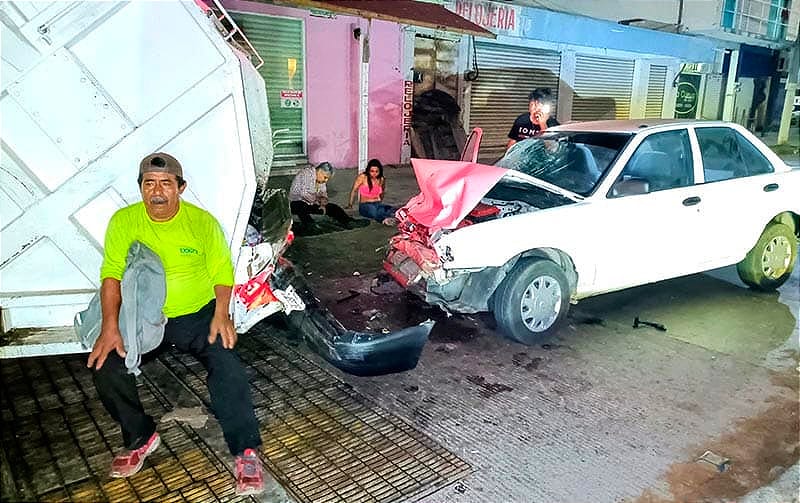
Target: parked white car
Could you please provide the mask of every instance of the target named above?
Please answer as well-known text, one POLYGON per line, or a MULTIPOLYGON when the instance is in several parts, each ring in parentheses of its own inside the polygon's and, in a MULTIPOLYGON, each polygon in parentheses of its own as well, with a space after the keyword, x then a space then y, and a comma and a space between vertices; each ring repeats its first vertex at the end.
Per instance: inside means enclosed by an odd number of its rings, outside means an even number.
POLYGON ((734 123, 697 121, 638 120, 576 123, 553 128, 536 138, 519 142, 493 167, 469 162, 413 160, 421 192, 398 212, 400 233, 393 238, 384 267, 398 282, 447 311, 461 312, 492 311, 502 332, 518 342, 532 344, 557 331, 572 302, 587 297, 735 264, 743 282, 758 290, 774 290, 788 279, 796 261, 800 216, 800 170, 793 170, 748 131, 734 123))

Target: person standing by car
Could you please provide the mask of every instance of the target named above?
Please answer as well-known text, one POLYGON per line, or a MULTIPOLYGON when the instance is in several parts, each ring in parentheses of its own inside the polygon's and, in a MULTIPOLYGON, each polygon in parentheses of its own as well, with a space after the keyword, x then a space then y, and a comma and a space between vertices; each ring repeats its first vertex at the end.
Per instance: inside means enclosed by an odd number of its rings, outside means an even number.
POLYGON ((133 350, 130 331, 123 336, 120 327, 120 314, 123 301, 121 284, 126 268, 126 256, 133 243, 139 242, 154 252, 163 264, 166 294, 162 310, 166 320, 160 347, 171 345, 198 358, 208 372, 208 385, 213 411, 220 424, 230 452, 235 456, 236 494, 254 494, 263 491, 262 465, 257 452, 261 440, 245 370, 234 348, 237 338, 229 312, 234 277, 230 250, 219 222, 208 212, 180 198, 186 187, 181 164, 167 153, 155 153, 145 157, 140 163, 138 180, 142 201, 121 209, 112 216, 106 231, 101 276, 100 300, 102 315, 100 333, 87 360, 100 400, 112 418, 120 424, 126 451, 117 455, 112 461, 110 477, 130 477, 140 470, 146 457, 158 448, 160 440, 153 417, 146 414, 138 394, 135 377, 126 366, 126 341, 133 350))
POLYGON ((559 125, 558 121, 550 115, 555 111, 551 93, 549 89, 535 89, 529 95, 529 107, 528 112, 518 116, 508 134, 509 140, 507 144, 507 150, 517 142, 534 136, 544 131, 549 127, 553 127, 559 125))
POLYGON ((334 220, 340 225, 348 229, 369 225, 369 220, 353 219, 340 206, 329 202, 326 184, 333 175, 333 166, 328 162, 322 162, 316 168, 310 166, 299 171, 293 179, 289 192, 291 212, 299 217, 301 225, 298 229, 299 233, 313 232, 314 224, 311 214, 324 214, 334 220))
POLYGON ((357 194, 359 198, 359 204, 358 211, 361 216, 377 221, 389 226, 397 225, 397 220, 393 217, 397 209, 383 203, 385 193, 386 181, 384 176, 382 163, 377 159, 371 159, 368 163, 365 172, 357 175, 351 191, 347 208, 352 208, 357 194))

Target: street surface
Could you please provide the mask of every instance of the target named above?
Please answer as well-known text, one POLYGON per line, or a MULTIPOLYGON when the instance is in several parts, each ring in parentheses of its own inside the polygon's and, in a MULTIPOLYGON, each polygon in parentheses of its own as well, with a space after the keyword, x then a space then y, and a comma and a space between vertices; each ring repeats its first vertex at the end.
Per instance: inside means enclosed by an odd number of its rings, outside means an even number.
POLYGON ((494 331, 490 316, 457 316, 438 324, 417 368, 404 374, 370 378, 342 377, 359 391, 437 440, 474 467, 474 473, 461 482, 427 498, 425 502, 632 501, 695 501, 705 498, 736 498, 768 482, 798 460, 798 387, 797 372, 799 283, 797 271, 778 295, 752 292, 734 280, 735 271, 730 268, 607 295, 581 302, 559 338, 531 348, 508 341, 494 331), (694 461, 707 450, 731 459, 730 470, 720 474, 710 465, 694 461), (634 317, 664 325, 666 333, 649 327, 632 328, 634 317))
MULTIPOLYGON (((382 240, 369 241, 363 233, 389 235, 378 225, 363 230, 297 240, 293 259, 306 269, 315 291, 349 329, 396 329, 432 317, 438 321, 417 368, 403 374, 371 378, 340 376, 370 398, 424 432, 471 464, 475 471, 466 479, 427 498, 424 502, 637 501, 691 501, 739 497, 773 480, 800 458, 798 407, 798 313, 800 309, 800 281, 797 269, 777 295, 753 292, 739 282, 734 266, 585 300, 574 306, 569 324, 556 339, 530 348, 510 341, 496 333, 491 315, 446 316, 397 290, 372 282, 380 266, 382 240), (732 460, 723 474, 710 465, 694 461, 708 450, 732 460), (634 317, 665 326, 665 332, 646 326, 633 329, 634 317), (355 290, 361 295, 341 302, 355 290)), ((405 169, 387 171, 391 194, 400 201, 414 191, 414 180, 405 169)), ((347 191, 347 176, 332 182, 332 198, 347 191)))

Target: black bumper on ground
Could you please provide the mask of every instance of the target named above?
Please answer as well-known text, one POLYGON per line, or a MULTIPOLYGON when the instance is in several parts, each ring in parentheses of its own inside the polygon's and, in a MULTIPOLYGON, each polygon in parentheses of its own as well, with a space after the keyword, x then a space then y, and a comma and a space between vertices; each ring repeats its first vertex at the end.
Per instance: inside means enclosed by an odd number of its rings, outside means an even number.
POLYGON ((381 375, 406 371, 415 368, 435 321, 428 320, 418 325, 394 332, 387 333, 359 332, 345 328, 334 316, 314 295, 302 277, 295 273, 291 266, 284 263, 281 275, 293 285, 306 306, 306 310, 293 312, 288 315, 288 321, 291 328, 301 333, 310 347, 332 365, 347 373, 359 376, 368 376, 381 375))

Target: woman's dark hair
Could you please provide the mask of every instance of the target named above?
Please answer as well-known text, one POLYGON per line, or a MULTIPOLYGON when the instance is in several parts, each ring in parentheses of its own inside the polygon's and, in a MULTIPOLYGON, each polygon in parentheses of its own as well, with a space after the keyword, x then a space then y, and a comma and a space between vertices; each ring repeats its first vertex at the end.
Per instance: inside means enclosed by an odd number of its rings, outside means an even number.
POLYGON ((383 167, 381 162, 377 159, 371 159, 367 164, 366 168, 365 173, 367 179, 367 183, 370 191, 372 190, 372 182, 371 177, 369 173, 371 167, 378 167, 378 175, 377 179, 380 180, 383 178, 383 167))

